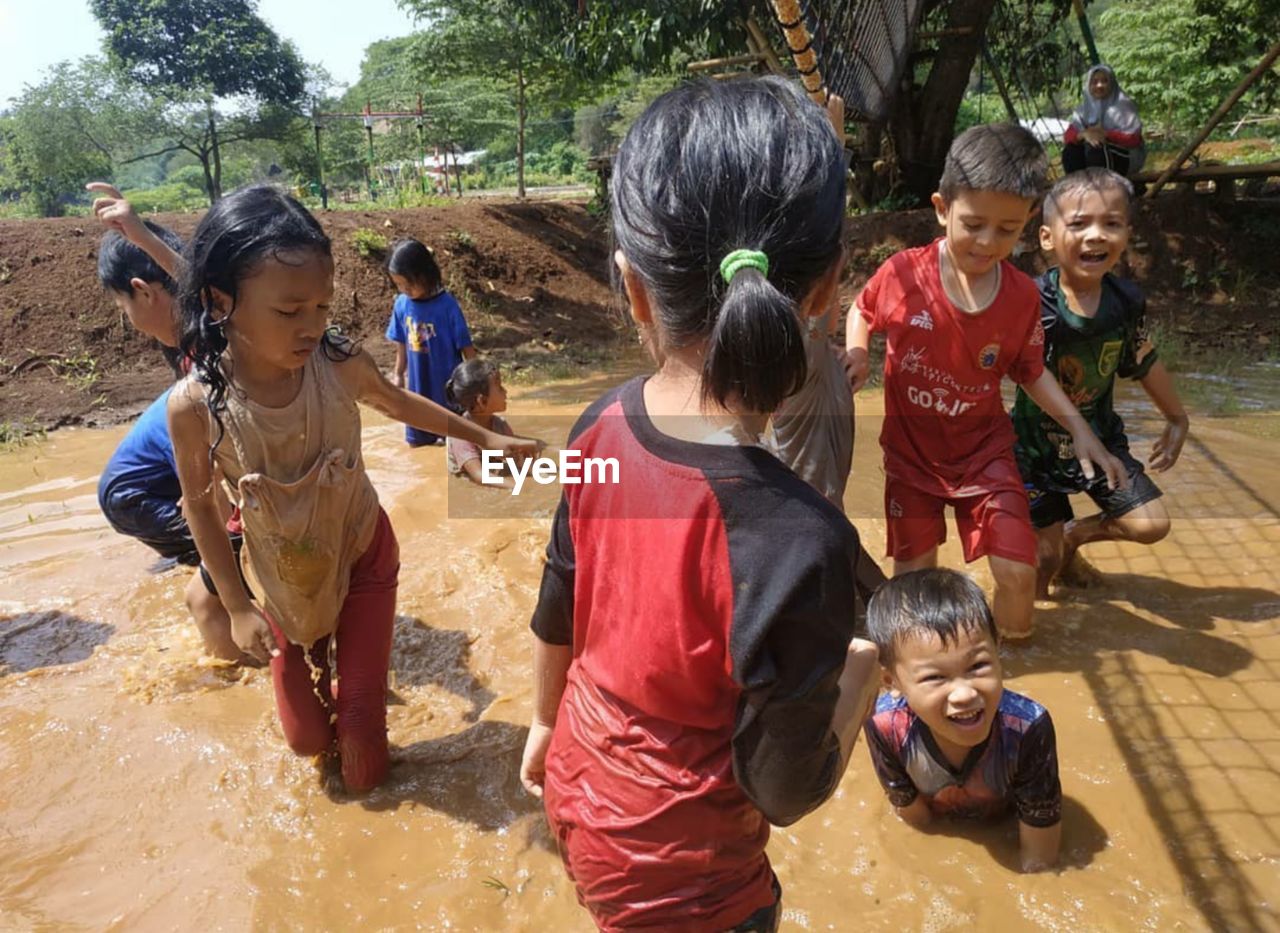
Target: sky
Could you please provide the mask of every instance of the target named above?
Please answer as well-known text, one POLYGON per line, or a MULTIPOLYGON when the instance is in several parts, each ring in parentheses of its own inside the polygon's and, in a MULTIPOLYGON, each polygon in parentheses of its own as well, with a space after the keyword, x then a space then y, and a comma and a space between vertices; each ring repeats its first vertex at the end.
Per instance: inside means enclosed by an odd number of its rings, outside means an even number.
MULTIPOLYGON (((283 39, 292 40, 306 61, 323 65, 337 83, 348 84, 356 82, 364 49, 376 40, 409 34, 413 29, 413 20, 390 0, 259 0, 258 12, 283 39)), ((99 53, 104 35, 89 9, 88 0, 0 0, 0 111, 10 106, 9 98, 21 93, 23 85, 38 83, 44 69, 60 61, 99 53)))

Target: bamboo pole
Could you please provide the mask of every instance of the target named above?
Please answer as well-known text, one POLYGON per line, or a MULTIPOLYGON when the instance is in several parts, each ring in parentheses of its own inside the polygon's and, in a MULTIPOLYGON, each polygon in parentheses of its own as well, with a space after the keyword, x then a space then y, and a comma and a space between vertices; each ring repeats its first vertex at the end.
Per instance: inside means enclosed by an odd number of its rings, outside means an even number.
POLYGON ((1271 67, 1280 56, 1280 41, 1271 47, 1262 60, 1237 86, 1218 108, 1193 140, 1179 152, 1177 156, 1149 188, 1145 196, 1151 199, 1162 188, 1229 112, 1254 82, 1271 67))
POLYGON ((771 0, 775 15, 782 29, 796 67, 806 91, 812 100, 824 107, 827 101, 828 93, 825 87, 817 56, 812 47, 812 37, 807 28, 798 0, 771 0))
POLYGON ((747 64, 751 64, 764 60, 764 54, 754 52, 729 57, 692 62, 687 65, 687 71, 696 72, 712 70, 719 68, 747 64))
POLYGON ((752 14, 747 19, 745 24, 750 42, 754 44, 756 51, 763 55, 767 65, 774 74, 784 74, 782 63, 774 51, 771 44, 752 14))

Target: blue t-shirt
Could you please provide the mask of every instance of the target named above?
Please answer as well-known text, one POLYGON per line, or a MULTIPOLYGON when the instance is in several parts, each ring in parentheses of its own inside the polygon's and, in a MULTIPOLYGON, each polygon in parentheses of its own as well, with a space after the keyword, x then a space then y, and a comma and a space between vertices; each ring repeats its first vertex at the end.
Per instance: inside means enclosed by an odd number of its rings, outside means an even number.
MULTIPOLYGON (((472 345, 472 340, 460 306, 454 297, 445 290, 428 299, 414 300, 403 294, 397 295, 386 334, 388 339, 405 345, 407 360, 407 389, 447 407, 445 384, 462 358, 461 351, 472 345)), ((406 440, 412 444, 434 443, 436 435, 406 425, 406 440)))
POLYGON ((110 493, 118 493, 124 489, 142 491, 151 497, 177 501, 182 495, 177 473, 176 462, 167 424, 167 405, 171 389, 166 389, 144 412, 114 452, 101 475, 98 491, 100 503, 105 501, 110 493))

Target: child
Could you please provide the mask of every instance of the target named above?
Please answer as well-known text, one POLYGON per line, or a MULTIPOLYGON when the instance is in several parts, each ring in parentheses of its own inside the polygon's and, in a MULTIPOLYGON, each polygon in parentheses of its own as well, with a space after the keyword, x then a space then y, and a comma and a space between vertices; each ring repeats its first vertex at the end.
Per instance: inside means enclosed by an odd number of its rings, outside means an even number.
MULTIPOLYGON (((406 239, 394 244, 386 267, 393 283, 400 293, 396 299, 385 337, 397 344, 393 380, 396 387, 405 388, 413 392, 447 408, 445 384, 457 364, 477 355, 458 301, 443 288, 441 273, 432 253, 425 245, 414 239, 406 239)), ((406 429, 406 441, 412 447, 443 443, 445 438, 409 425, 406 429)))
POLYGON ((874 691, 874 651, 852 637, 855 621, 854 569, 859 537, 838 509, 756 443, 770 413, 805 377, 801 319, 823 314, 833 301, 841 270, 844 169, 839 146, 821 111, 782 78, 687 84, 656 99, 631 127, 616 158, 611 190, 616 263, 634 320, 661 363, 655 375, 630 381, 593 404, 573 428, 570 444, 584 455, 617 457, 619 482, 567 485, 552 528, 539 599, 534 615, 535 710, 520 773, 527 789, 540 797, 580 900, 603 929, 774 930, 780 915, 780 890, 765 853, 770 823, 790 824, 821 803, 838 784, 874 691))
MULTIPOLYGON (((464 418, 498 434, 513 436, 514 432, 500 414, 507 409, 507 393, 502 383, 500 371, 496 364, 488 360, 473 358, 458 365, 446 385, 446 395, 451 403, 463 409, 464 418)), ((474 483, 493 486, 498 484, 483 482, 481 447, 461 438, 449 437, 447 449, 447 465, 451 475, 464 475, 474 483)), ((509 488, 511 484, 504 478, 500 485, 509 488)))
POLYGON ((399 564, 396 538, 363 466, 358 401, 427 431, 454 434, 504 451, 535 450, 535 442, 497 435, 387 381, 367 354, 327 329, 334 274, 329 240, 317 222, 296 200, 269 186, 256 184, 219 200, 202 219, 187 249, 180 302, 181 346, 196 368, 170 395, 169 420, 188 521, 203 559, 229 613, 233 640, 246 652, 270 663, 282 727, 290 747, 299 754, 318 755, 336 745, 347 790, 366 791, 384 780, 388 766, 385 697, 399 564), (239 574, 212 492, 216 467, 234 492, 244 523, 246 565, 257 603, 239 574), (341 692, 330 689, 329 638, 337 638, 336 665, 341 692))
POLYGON ((893 578, 873 596, 868 615, 870 636, 878 648, 885 684, 892 692, 881 696, 864 730, 876 774, 898 815, 913 826, 924 826, 937 814, 992 816, 1013 808, 1018 816, 1022 871, 1039 871, 1056 865, 1060 841, 1061 798, 1054 728, 1047 710, 1026 697, 1003 688, 995 625, 981 589, 964 574, 944 569, 925 569, 893 578))
MULTIPOLYGON (((181 507, 181 489, 167 423, 168 388, 143 413, 113 453, 99 479, 98 500, 105 517, 116 532, 135 538, 165 558, 189 565, 199 565, 200 557, 181 507)), ((103 196, 94 200, 94 214, 110 229, 101 242, 98 255, 98 279, 136 330, 159 341, 165 356, 179 378, 185 373, 173 305, 176 282, 133 239, 160 243, 168 250, 182 249, 181 240, 165 227, 141 220, 116 188, 103 183, 91 183, 86 188, 103 196)), ((240 663, 247 660, 231 638, 229 619, 203 567, 189 579, 184 599, 210 656, 240 663)), ((227 523, 235 547, 240 542, 237 519, 227 523)))
POLYGON ((885 456, 888 549, 896 574, 936 565, 938 546, 946 540, 944 505, 953 506, 966 562, 987 556, 995 582, 994 615, 1002 635, 1023 638, 1031 633, 1037 551, 1025 492, 1013 455, 1013 431, 1001 400, 1000 379, 1006 373, 1071 435, 1084 474, 1092 479, 1096 463, 1114 487, 1122 472, 1044 368, 1037 293, 1033 281, 1006 262, 1042 190, 1047 169, 1043 149, 1026 129, 1009 124, 973 127, 953 141, 933 204, 946 235, 929 245, 900 252, 885 263, 863 288, 847 325, 848 366, 856 390, 866 383, 870 333, 886 332, 885 418, 881 441, 885 456))
POLYGON ((1161 491, 1146 474, 1142 463, 1130 453, 1123 422, 1111 404, 1116 377, 1138 379, 1167 421, 1150 459, 1153 472, 1163 472, 1177 463, 1190 423, 1169 375, 1145 334, 1145 300, 1135 284, 1111 274, 1128 243, 1130 182, 1108 169, 1090 168, 1060 179, 1045 201, 1040 245, 1054 254, 1059 265, 1039 277, 1045 364, 1112 454, 1126 467, 1128 488, 1116 491, 1082 475, 1073 457, 1070 438, 1020 388, 1013 410, 1018 462, 1029 495, 1031 516, 1039 541, 1038 598, 1047 598, 1050 580, 1061 571, 1066 575, 1079 546, 1092 541, 1119 540, 1150 544, 1165 538, 1170 526, 1168 513, 1159 499, 1161 491), (1086 492, 1102 511, 1076 522, 1067 494, 1086 492))

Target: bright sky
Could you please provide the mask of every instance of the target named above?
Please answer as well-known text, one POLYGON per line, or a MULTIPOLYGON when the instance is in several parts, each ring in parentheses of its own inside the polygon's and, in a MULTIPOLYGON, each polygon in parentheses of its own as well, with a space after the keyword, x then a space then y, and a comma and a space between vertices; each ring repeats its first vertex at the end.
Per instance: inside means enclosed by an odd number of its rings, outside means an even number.
MULTIPOLYGON (((287 0, 259 0, 258 12, 283 39, 293 40, 305 60, 323 65, 338 83, 349 84, 357 80, 364 49, 374 41, 409 34, 413 29, 412 19, 397 7, 395 0, 287 0)), ((88 0, 0 0, 0 111, 8 107, 10 98, 20 93, 24 85, 39 82, 44 69, 60 61, 100 53, 103 34, 89 10, 88 0)))

